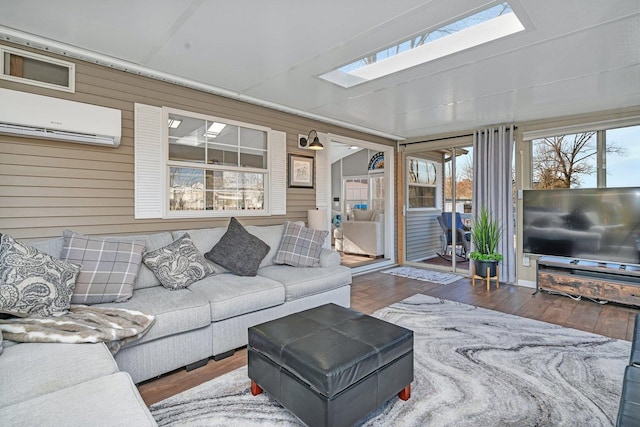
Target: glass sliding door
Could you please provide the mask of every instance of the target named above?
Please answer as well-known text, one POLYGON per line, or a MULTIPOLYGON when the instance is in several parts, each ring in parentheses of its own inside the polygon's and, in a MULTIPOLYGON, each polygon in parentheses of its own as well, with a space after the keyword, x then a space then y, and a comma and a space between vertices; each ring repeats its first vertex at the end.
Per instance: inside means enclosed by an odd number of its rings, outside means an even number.
POLYGON ((471 202, 473 177, 473 151, 470 141, 463 141, 468 145, 458 146, 441 146, 435 149, 419 150, 413 146, 413 152, 404 156, 405 203, 404 210, 405 262, 418 266, 464 273, 468 271, 468 254, 470 247, 471 202))

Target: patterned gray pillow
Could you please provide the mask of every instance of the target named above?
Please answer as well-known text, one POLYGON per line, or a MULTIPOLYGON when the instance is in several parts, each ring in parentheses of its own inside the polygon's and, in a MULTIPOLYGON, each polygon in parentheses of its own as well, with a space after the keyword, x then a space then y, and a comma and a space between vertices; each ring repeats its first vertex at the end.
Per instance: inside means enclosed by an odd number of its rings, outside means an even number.
POLYGON ((285 227, 279 249, 273 261, 276 264, 285 264, 297 267, 320 267, 320 256, 322 249, 322 245, 328 235, 328 231, 323 231, 311 229, 286 220, 285 227))
POLYGON ((207 261, 201 253, 197 250, 188 233, 166 246, 143 254, 143 261, 154 273, 163 286, 169 289, 175 290, 185 288, 197 281, 214 273, 213 267, 207 261))
POLYGON ((118 241, 86 236, 66 230, 63 232, 64 243, 61 255, 62 260, 82 266, 76 282, 76 286, 71 300, 71 304, 94 304, 112 302, 124 302, 132 297, 135 279, 139 271, 145 246, 144 240, 134 241, 118 241))
POLYGON ((232 217, 227 230, 220 240, 205 256, 209 260, 225 268, 238 276, 256 276, 259 267, 261 262, 270 250, 270 246, 254 235, 248 232, 236 219, 232 217))
POLYGON ((80 271, 80 267, 55 258, 20 242, 5 234, 0 236, 0 312, 21 317, 30 316, 48 317, 54 314, 62 314, 67 312, 74 289, 77 277, 80 271))

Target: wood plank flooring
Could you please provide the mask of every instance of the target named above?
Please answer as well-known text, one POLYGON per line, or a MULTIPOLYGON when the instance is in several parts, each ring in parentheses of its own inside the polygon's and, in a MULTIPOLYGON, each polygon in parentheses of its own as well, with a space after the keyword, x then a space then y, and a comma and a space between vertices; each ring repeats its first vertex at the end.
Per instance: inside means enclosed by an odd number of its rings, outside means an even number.
MULTIPOLYGON (((351 295, 352 308, 368 314, 418 293, 473 305, 595 333, 619 339, 632 340, 635 315, 640 313, 640 309, 614 304, 600 305, 589 300, 575 301, 567 297, 542 293, 533 296, 533 289, 503 284, 497 290, 493 281, 490 291, 483 285, 472 287, 470 279, 464 279, 449 285, 438 285, 381 273, 372 273, 354 277, 351 295)), ((222 375, 247 364, 247 349, 241 349, 232 356, 219 362, 211 360, 206 366, 187 372, 183 369, 143 383, 138 386, 140 393, 147 404, 154 403, 222 375)))

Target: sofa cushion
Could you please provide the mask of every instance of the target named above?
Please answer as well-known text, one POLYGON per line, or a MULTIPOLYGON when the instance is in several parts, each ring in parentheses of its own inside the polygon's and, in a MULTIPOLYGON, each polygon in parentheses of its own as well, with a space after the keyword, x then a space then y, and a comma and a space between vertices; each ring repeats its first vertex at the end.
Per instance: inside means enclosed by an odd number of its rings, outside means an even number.
POLYGON ((197 281, 209 275, 214 274, 214 270, 194 245, 188 234, 185 235, 166 246, 149 252, 145 252, 143 256, 143 261, 156 275, 163 286, 169 289, 180 289, 185 288, 197 281))
POLYGON ((352 280, 350 268, 343 266, 320 268, 309 268, 311 267, 297 269, 292 273, 292 268, 288 266, 283 266, 275 265, 262 268, 258 271, 258 276, 268 278, 283 284, 285 288, 285 300, 289 301, 320 293, 350 284, 352 280))
POLYGON ((10 235, 0 234, 0 313, 4 313, 22 317, 30 315, 46 317, 67 312, 75 285, 76 279, 80 271, 80 267, 60 260, 14 239, 10 235))
POLYGON ((90 426, 94 425, 125 426, 153 426, 157 425, 128 374, 124 372, 119 372, 103 376, 46 394, 0 409, 0 417, 4 425, 19 426, 90 426))
MULTIPOLYGON (((261 262, 260 267, 271 265, 273 265, 273 260, 277 253, 281 242, 284 230, 284 224, 278 224, 280 225, 264 226, 258 226, 250 225, 245 227, 248 231, 270 246, 270 250, 261 262)), ((304 225, 304 222, 296 222, 297 224, 304 225)))
POLYGON ((208 277, 192 285, 189 289, 210 302, 211 311, 211 321, 218 321, 285 303, 285 291, 283 285, 266 277, 245 277, 226 273, 208 277))
POLYGON ((134 282, 139 270, 143 253, 145 249, 144 241, 126 241, 106 240, 102 238, 85 236, 65 229, 63 233, 65 243, 61 253, 61 260, 82 266, 76 282, 76 286, 71 300, 72 304, 92 304, 110 302, 122 302, 127 300, 133 295, 134 282))
MULTIPOLYGON (((154 234, 144 235, 116 236, 102 236, 106 240, 131 241, 138 241, 143 240, 147 252, 155 250, 170 244, 174 240, 170 232, 163 232, 154 234)), ((139 271, 134 283, 134 290, 162 285, 161 284, 154 272, 143 263, 141 263, 139 271)))
MULTIPOLYGON (((218 243, 227 230, 225 227, 215 227, 213 228, 197 229, 176 231, 172 233, 174 241, 188 233, 199 252, 203 254, 207 253, 214 245, 218 243)), ((207 260, 211 265, 216 273, 221 273, 229 271, 211 261, 207 260)))
POLYGON ((320 256, 322 249, 322 245, 328 235, 328 231, 323 231, 311 229, 298 224, 286 221, 284 225, 284 230, 281 242, 277 253, 273 261, 276 264, 285 264, 297 267, 318 267, 320 264, 320 256))
MULTIPOLYGON (((260 268, 269 265, 273 265, 273 260, 279 248, 283 233, 284 228, 284 224, 262 226, 249 225, 245 226, 246 230, 270 246, 270 250, 260 264, 260 268)), ((176 239, 188 233, 197 249, 202 253, 208 252, 222 237, 228 229, 224 227, 214 227, 214 228, 183 230, 173 232, 173 238, 176 239)), ((216 273, 229 272, 224 268, 210 261, 216 273)), ((295 224, 304 225, 303 221, 296 221, 295 224)))
POLYGON ((354 216, 354 220, 359 221, 370 221, 372 220, 373 212, 372 210, 368 210, 354 209, 353 212, 354 216))
POLYGON ((11 346, 6 348, 0 360, 0 407, 4 407, 45 394, 102 376, 118 372, 118 368, 115 361, 104 343, 92 344, 77 344, 25 343, 11 346))
MULTIPOLYGON (((145 235, 132 235, 100 236, 106 240, 131 241, 144 240, 146 251, 152 251, 167 245, 173 242, 172 234, 168 232, 162 232, 160 233, 145 235)), ((59 237, 41 241, 28 243, 33 247, 54 257, 59 258, 61 254, 64 243, 64 237, 59 237)), ((153 272, 147 266, 142 263, 134 283, 134 289, 139 289, 156 286, 161 284, 153 272)))
POLYGON ((40 241, 32 242, 27 243, 33 247, 51 256, 59 259, 61 254, 64 243, 64 237, 60 236, 62 237, 58 237, 40 241))
POLYGON ((209 302, 189 289, 170 290, 159 286, 151 288, 136 290, 132 298, 126 302, 102 304, 101 306, 135 310, 155 316, 155 322, 144 336, 140 339, 127 344, 126 346, 132 346, 164 337, 208 326, 211 322, 209 302))
POLYGON ((261 262, 270 250, 269 246, 257 237, 247 231, 239 222, 236 218, 232 217, 226 232, 220 240, 205 255, 204 257, 225 268, 234 274, 241 276, 255 276, 261 262))

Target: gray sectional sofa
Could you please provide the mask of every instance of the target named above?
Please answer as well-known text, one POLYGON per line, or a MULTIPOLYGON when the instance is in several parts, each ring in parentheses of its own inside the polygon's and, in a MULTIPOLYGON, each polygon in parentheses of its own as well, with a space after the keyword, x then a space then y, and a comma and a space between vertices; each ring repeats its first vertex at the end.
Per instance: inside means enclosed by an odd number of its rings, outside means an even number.
POLYGON ((0 358, 0 426, 152 426, 156 424, 129 375, 119 370, 110 352, 104 344, 73 344, 25 343, 5 347, 0 358))
MULTIPOLYGON (((77 362, 87 368, 76 371, 68 368, 59 370, 53 365, 52 376, 56 378, 71 373, 71 377, 54 385, 39 385, 38 375, 25 385, 25 389, 37 389, 43 392, 25 392, 23 397, 15 397, 9 400, 0 395, 0 425, 13 406, 16 413, 36 408, 31 403, 40 405, 39 399, 53 406, 58 392, 62 395, 78 392, 93 382, 102 390, 114 390, 115 401, 123 399, 133 406, 143 406, 137 416, 140 423, 127 423, 131 425, 145 425, 144 419, 146 409, 133 385, 182 367, 193 368, 205 363, 211 357, 220 358, 247 344, 247 329, 254 325, 326 303, 335 303, 346 307, 350 306, 351 273, 349 268, 340 266, 340 257, 337 252, 322 248, 319 267, 294 267, 274 264, 273 259, 279 247, 285 225, 270 226, 247 226, 246 230, 268 244, 270 248, 255 277, 237 276, 212 263, 216 273, 192 284, 187 289, 169 290, 162 286, 152 271, 142 264, 135 281, 133 296, 126 302, 101 304, 96 306, 127 308, 155 316, 155 322, 141 339, 127 344, 115 355, 116 366, 110 354, 106 355, 112 364, 93 369, 91 363, 77 362), (133 388, 131 393, 124 391, 128 387, 133 388)), ((88 353, 95 352, 103 354, 106 350, 102 344, 78 345, 56 344, 18 344, 6 349, 0 357, 1 384, 19 382, 11 376, 26 370, 22 368, 7 373, 8 363, 20 364, 20 354, 43 354, 36 359, 45 364, 68 356, 57 356, 58 352, 79 352, 78 348, 87 348, 88 353), (70 346, 77 350, 60 350, 70 346)), ((116 240, 144 240, 147 252, 166 246, 187 232, 198 250, 204 254, 223 237, 227 227, 157 233, 149 235, 101 237, 116 240)), ((52 256, 59 257, 64 241, 62 237, 30 244, 52 256)), ((69 414, 71 421, 77 414, 69 414)))

